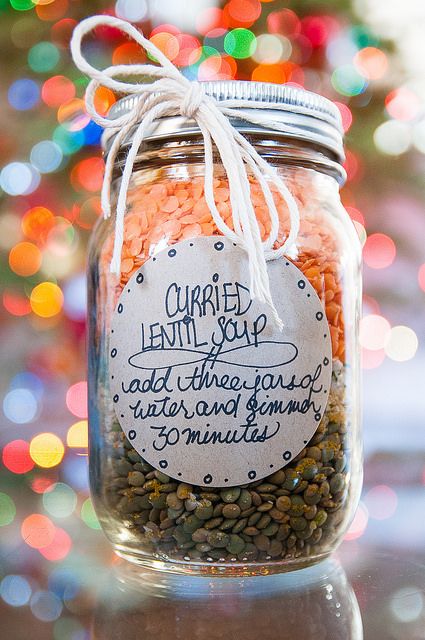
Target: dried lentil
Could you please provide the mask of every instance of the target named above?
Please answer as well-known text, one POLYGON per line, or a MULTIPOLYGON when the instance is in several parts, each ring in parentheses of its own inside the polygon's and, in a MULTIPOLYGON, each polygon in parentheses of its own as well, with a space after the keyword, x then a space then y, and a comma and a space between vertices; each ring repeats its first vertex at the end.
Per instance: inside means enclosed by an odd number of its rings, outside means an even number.
MULTIPOLYGON (((294 460, 261 481, 241 488, 204 489, 182 482, 176 483, 164 473, 154 469, 133 449, 116 421, 112 422, 109 433, 112 463, 106 497, 111 507, 140 538, 140 545, 162 557, 184 559, 188 553, 190 558, 205 562, 236 559, 240 562, 265 561, 269 558, 281 559, 320 554, 328 539, 335 537, 335 529, 343 518, 348 450, 342 438, 346 431, 345 420, 344 319, 341 311, 342 291, 336 244, 323 216, 316 214, 301 221, 301 249, 294 263, 310 281, 324 305, 331 332, 333 359, 333 380, 327 409, 310 443, 294 460), (309 248, 307 237, 319 237, 325 260, 315 248, 309 248), (126 490, 146 492, 138 497, 135 493, 122 495, 126 490), (342 514, 339 521, 329 517, 339 510, 342 514)), ((159 241, 171 245, 183 239, 219 233, 207 207, 203 193, 203 179, 166 181, 138 186, 137 197, 130 193, 128 214, 125 219, 121 278, 115 289, 115 300, 132 275, 152 254, 159 241)), ((263 197, 256 183, 251 181, 252 196, 264 240, 270 229, 270 223, 263 197)), ((229 191, 225 180, 215 179, 215 194, 219 209, 227 223, 231 225, 229 191)), ((282 243, 287 233, 288 221, 286 206, 272 186, 273 196, 278 206, 281 226, 278 243, 282 243)), ((111 234, 103 248, 101 278, 106 279, 114 240, 111 234)), ((303 195, 298 196, 302 207, 303 195)))

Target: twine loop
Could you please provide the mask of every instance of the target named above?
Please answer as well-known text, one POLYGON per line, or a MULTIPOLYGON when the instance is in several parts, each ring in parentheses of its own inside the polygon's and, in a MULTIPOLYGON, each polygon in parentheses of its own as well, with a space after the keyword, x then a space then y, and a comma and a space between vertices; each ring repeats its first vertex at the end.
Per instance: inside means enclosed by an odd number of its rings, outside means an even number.
MULTIPOLYGON (((204 190, 206 202, 219 232, 243 248, 248 256, 251 297, 269 305, 275 323, 281 330, 283 325, 273 302, 266 262, 288 253, 295 242, 299 232, 300 216, 296 201, 275 168, 262 158, 253 146, 231 122, 230 117, 283 132, 292 132, 290 125, 273 123, 254 108, 260 106, 247 99, 217 100, 205 94, 201 83, 188 80, 157 47, 128 22, 111 16, 101 15, 85 19, 74 30, 71 42, 71 51, 76 66, 91 79, 86 91, 87 111, 91 118, 104 129, 104 140, 110 138, 111 144, 106 160, 101 197, 103 213, 106 218, 111 215, 110 193, 115 159, 124 141, 132 138, 126 158, 117 199, 114 247, 110 268, 113 273, 120 274, 127 195, 134 164, 141 144, 152 124, 160 118, 179 115, 195 120, 203 136, 205 165, 204 190), (93 67, 82 54, 82 42, 85 36, 100 26, 112 27, 126 34, 159 64, 140 64, 114 65, 101 70, 93 67), (100 114, 95 107, 95 93, 100 86, 106 87, 119 94, 136 97, 133 108, 115 119, 100 114), (217 208, 214 196, 214 146, 221 161, 228 180, 233 228, 227 225, 217 208), (271 229, 268 238, 263 243, 251 198, 249 176, 253 176, 262 190, 270 217, 271 229), (269 183, 273 183, 287 205, 290 219, 290 231, 283 244, 278 249, 274 248, 279 232, 279 216, 269 183), (128 76, 141 76, 141 82, 126 82, 128 76)), ((283 108, 280 104, 261 103, 261 109, 283 108)))

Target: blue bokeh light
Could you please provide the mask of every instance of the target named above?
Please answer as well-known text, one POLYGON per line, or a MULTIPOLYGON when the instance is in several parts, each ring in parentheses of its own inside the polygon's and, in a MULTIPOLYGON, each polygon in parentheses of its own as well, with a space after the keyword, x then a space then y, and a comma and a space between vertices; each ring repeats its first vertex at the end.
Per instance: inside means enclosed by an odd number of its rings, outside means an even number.
POLYGON ((3 410, 6 417, 12 422, 19 424, 24 424, 32 422, 35 418, 38 412, 38 404, 36 396, 31 390, 24 388, 16 388, 9 391, 6 395, 3 401, 3 410))
POLYGON ((11 606, 16 607, 24 606, 29 602, 32 591, 29 582, 23 577, 19 575, 9 575, 4 577, 0 584, 0 595, 4 602, 11 606))
POLYGON ((45 140, 39 142, 32 148, 30 158, 31 163, 36 167, 40 173, 49 173, 58 169, 62 163, 63 155, 61 148, 55 141, 45 140))
POLYGON ((99 144, 103 130, 98 124, 93 121, 90 121, 83 130, 85 144, 94 146, 99 144))
POLYGON ((34 616, 38 619, 45 622, 51 622, 58 619, 62 612, 63 606, 61 601, 56 594, 49 591, 39 590, 32 597, 30 603, 31 610, 34 616))
POLYGON ((40 99, 40 90, 38 85, 34 80, 27 78, 21 78, 12 83, 8 91, 8 100, 10 105, 15 109, 21 111, 29 110, 35 107, 38 103, 40 99))

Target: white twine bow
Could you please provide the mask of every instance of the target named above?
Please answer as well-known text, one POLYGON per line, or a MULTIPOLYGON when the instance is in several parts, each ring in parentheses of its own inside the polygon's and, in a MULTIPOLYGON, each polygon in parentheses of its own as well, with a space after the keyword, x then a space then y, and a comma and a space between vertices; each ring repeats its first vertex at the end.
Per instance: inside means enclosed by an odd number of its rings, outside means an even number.
MULTIPOLYGON (((258 103, 248 100, 235 100, 217 101, 204 93, 202 83, 191 81, 185 77, 159 49, 128 22, 111 16, 101 15, 85 19, 74 30, 71 42, 71 51, 76 66, 91 79, 86 92, 87 110, 91 118, 105 130, 104 137, 114 137, 107 156, 101 198, 105 219, 111 215, 110 193, 115 159, 122 144, 133 129, 135 130, 125 162, 117 200, 114 248, 110 268, 113 273, 120 274, 127 195, 134 164, 141 144, 153 122, 162 117, 178 115, 196 120, 204 141, 205 169, 204 187, 205 199, 218 230, 248 253, 251 297, 269 305, 276 324, 281 329, 283 325, 272 300, 266 261, 278 258, 289 251, 298 236, 300 219, 297 203, 275 168, 262 158, 252 145, 232 124, 229 117, 265 126, 265 120, 253 111, 249 114, 241 109, 263 108, 282 108, 279 104, 258 103), (99 26, 108 26, 120 30, 135 41, 158 62, 159 66, 144 64, 114 65, 101 70, 91 66, 82 53, 82 39, 99 26), (95 92, 102 85, 120 94, 137 96, 132 110, 114 119, 100 115, 95 108, 95 92), (213 145, 215 145, 228 179, 233 229, 227 225, 217 209, 214 196, 214 168, 213 145), (249 174, 254 176, 261 188, 269 211, 271 228, 268 238, 263 242, 251 199, 249 174), (274 184, 289 208, 290 232, 281 247, 273 249, 279 230, 279 217, 269 182, 274 184), (130 83, 115 78, 141 75, 152 82, 130 83)), ((267 127, 286 132, 291 127, 268 122, 267 127)))

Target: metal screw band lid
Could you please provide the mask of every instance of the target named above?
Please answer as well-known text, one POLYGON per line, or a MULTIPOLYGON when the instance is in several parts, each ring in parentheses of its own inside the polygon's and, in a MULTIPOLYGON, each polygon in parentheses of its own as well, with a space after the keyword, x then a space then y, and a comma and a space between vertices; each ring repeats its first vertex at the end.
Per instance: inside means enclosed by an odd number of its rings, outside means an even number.
MULTIPOLYGON (((233 80, 209 81, 201 83, 206 94, 219 102, 231 102, 235 100, 253 101, 252 108, 245 107, 239 111, 257 111, 263 121, 260 126, 241 120, 232 121, 241 132, 248 134, 268 134, 316 144, 333 153, 337 161, 342 163, 344 159, 343 140, 343 129, 340 113, 336 105, 326 98, 315 93, 291 86, 267 83, 233 80), (277 124, 283 131, 275 129, 277 124)), ((171 116, 162 118, 155 122, 145 140, 183 138, 187 135, 195 135, 200 132, 195 121, 181 116, 171 116)), ((109 114, 110 119, 116 118, 131 110, 138 99, 138 96, 128 96, 114 103, 109 114)))

